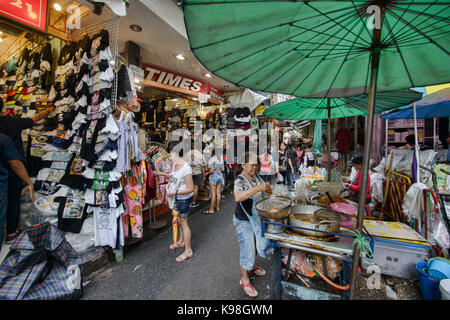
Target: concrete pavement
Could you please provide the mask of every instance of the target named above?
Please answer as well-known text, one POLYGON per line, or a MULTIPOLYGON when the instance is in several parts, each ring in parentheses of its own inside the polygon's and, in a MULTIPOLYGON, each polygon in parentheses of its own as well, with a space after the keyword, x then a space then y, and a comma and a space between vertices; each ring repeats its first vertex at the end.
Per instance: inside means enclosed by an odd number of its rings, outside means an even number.
MULTIPOLYGON (((151 239, 125 255, 122 263, 116 263, 101 270, 85 288, 85 293, 82 299, 126 299, 135 300, 139 299, 190 300, 230 299, 235 300, 250 299, 239 286, 240 275, 239 262, 239 250, 235 230, 232 222, 235 206, 233 195, 227 192, 222 201, 221 211, 212 215, 205 215, 198 211, 192 214, 189 219, 189 223, 192 233, 192 245, 195 256, 185 262, 177 263, 174 259, 184 251, 182 247, 175 252, 169 249, 172 238, 172 228, 166 229, 151 239)), ((258 258, 256 263, 260 265, 268 272, 265 277, 252 276, 251 281, 259 293, 258 299, 269 299, 271 261, 258 258)))

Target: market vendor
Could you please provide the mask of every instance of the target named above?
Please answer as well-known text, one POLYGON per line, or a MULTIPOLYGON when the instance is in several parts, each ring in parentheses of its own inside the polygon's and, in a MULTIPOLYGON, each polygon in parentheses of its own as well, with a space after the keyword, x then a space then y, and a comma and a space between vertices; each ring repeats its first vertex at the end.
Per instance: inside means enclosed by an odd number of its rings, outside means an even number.
MULTIPOLYGON (((19 159, 25 164, 25 157, 24 148, 22 140, 22 131, 32 127, 37 122, 45 118, 55 109, 54 105, 50 103, 45 110, 29 118, 19 118, 3 113, 3 100, 0 98, 0 133, 4 134, 10 137, 19 155, 19 159)), ((14 241, 17 236, 16 231, 19 223, 20 211, 20 196, 23 185, 21 178, 13 172, 10 172, 8 180, 8 197, 7 220, 7 226, 6 231, 7 237, 10 241, 14 241)))
MULTIPOLYGON (((21 180, 25 182, 27 186, 26 188, 30 195, 31 200, 34 201, 34 186, 23 164, 20 160, 20 156, 13 144, 12 140, 7 136, 3 134, 0 134, 0 250, 2 245, 4 237, 4 226, 7 215, 8 201, 8 176, 14 172, 21 180)), ((8 237, 6 243, 11 243, 14 239, 8 237)), ((21 189, 18 196, 20 196, 21 189)))
MULTIPOLYGON (((336 159, 331 155, 331 178, 330 182, 339 183, 339 184, 343 184, 340 173, 336 167, 336 163, 337 163, 336 159)), ((327 170, 326 175, 328 175, 328 170, 330 170, 329 165, 329 159, 328 154, 324 154, 321 158, 321 166, 327 170)))
MULTIPOLYGON (((350 200, 355 202, 359 202, 360 189, 361 189, 362 174, 361 169, 362 171, 362 162, 363 158, 361 156, 357 156, 352 159, 353 168, 354 167, 357 172, 354 178, 351 182, 346 184, 349 190, 350 190, 349 199, 350 200)), ((370 176, 368 176, 367 179, 366 203, 370 203, 371 199, 370 188, 370 176)))
POLYGON ((270 184, 262 180, 258 175, 257 154, 245 153, 245 162, 239 166, 237 171, 238 175, 235 180, 234 189, 234 198, 237 203, 233 219, 233 223, 236 230, 240 253, 240 263, 241 275, 240 286, 246 294, 255 298, 258 294, 257 290, 251 284, 249 278, 249 274, 255 274, 258 276, 264 276, 267 272, 255 264, 256 252, 262 257, 266 259, 265 249, 268 245, 267 239, 261 237, 261 223, 255 204, 264 197, 264 192, 271 191, 270 184))

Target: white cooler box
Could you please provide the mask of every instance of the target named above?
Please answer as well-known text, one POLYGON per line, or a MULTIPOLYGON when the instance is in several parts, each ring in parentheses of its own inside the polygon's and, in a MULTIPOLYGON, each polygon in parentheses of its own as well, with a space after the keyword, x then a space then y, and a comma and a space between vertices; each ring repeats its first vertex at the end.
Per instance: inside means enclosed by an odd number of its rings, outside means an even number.
MULTIPOLYGON (((417 278, 417 272, 415 268, 415 263, 419 261, 424 261, 430 256, 431 250, 430 246, 413 243, 378 238, 374 238, 374 253, 375 263, 381 270, 382 274, 410 280, 417 278)), ((362 269, 367 269, 370 265, 371 259, 363 258, 361 263, 362 269)))

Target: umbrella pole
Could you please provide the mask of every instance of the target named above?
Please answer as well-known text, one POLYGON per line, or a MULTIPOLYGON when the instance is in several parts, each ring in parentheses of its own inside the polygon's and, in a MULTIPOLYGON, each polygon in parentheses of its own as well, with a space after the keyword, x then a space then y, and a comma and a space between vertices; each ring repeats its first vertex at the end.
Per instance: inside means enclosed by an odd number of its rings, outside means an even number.
POLYGON ((328 182, 331 182, 331 115, 330 98, 327 98, 328 110, 328 139, 327 143, 328 149, 328 182))
POLYGON ((420 182, 420 175, 419 177, 420 171, 419 152, 418 136, 417 127, 417 119, 416 108, 416 104, 415 101, 413 106, 414 114, 414 124, 415 142, 415 155, 417 163, 416 176, 416 182, 420 182))
POLYGON ((434 118, 433 121, 433 147, 434 145, 433 150, 436 151, 438 150, 436 140, 436 118, 434 118))
MULTIPOLYGON (((366 195, 368 183, 368 179, 370 158, 370 153, 372 145, 372 140, 374 117, 374 111, 378 73, 380 57, 381 28, 377 29, 375 28, 373 32, 371 62, 371 68, 367 115, 366 122, 365 139, 364 143, 363 156, 362 176, 360 188, 358 213, 357 220, 357 229, 360 233, 363 226, 364 214, 366 202, 366 195)), ((357 274, 360 261, 360 249, 358 245, 354 245, 352 269, 351 271, 349 299, 352 300, 354 299, 357 274)), ((383 7, 381 13, 381 26, 383 23, 383 7)))
POLYGON ((387 161, 388 155, 388 119, 386 119, 385 122, 385 161, 387 161))

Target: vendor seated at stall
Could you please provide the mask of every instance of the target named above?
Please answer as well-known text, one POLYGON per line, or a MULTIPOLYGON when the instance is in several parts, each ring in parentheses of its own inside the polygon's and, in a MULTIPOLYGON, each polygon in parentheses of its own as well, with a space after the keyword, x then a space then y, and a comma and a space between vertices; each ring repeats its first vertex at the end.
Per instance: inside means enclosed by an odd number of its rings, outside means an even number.
MULTIPOLYGON (((330 182, 341 184, 343 185, 340 173, 336 167, 337 162, 335 158, 331 155, 331 177, 330 182)), ((328 175, 329 165, 329 159, 328 154, 324 154, 321 158, 321 166, 327 170, 326 175, 328 175)))
MULTIPOLYGON (((350 192, 349 193, 349 200, 356 202, 359 202, 359 198, 362 178, 362 162, 363 158, 361 156, 357 156, 352 159, 353 168, 354 167, 357 171, 357 173, 355 177, 351 182, 346 184, 350 192)), ((367 181, 366 204, 370 203, 371 199, 370 188, 370 175, 369 177, 368 175, 367 180, 367 181)))
MULTIPOLYGON (((415 135, 413 134, 409 134, 411 135, 406 136, 405 141, 406 141, 406 145, 404 145, 398 148, 399 149, 401 149, 414 150, 415 146, 415 135)), ((419 150, 422 151, 433 149, 433 148, 427 145, 421 144, 419 142, 419 150)))

